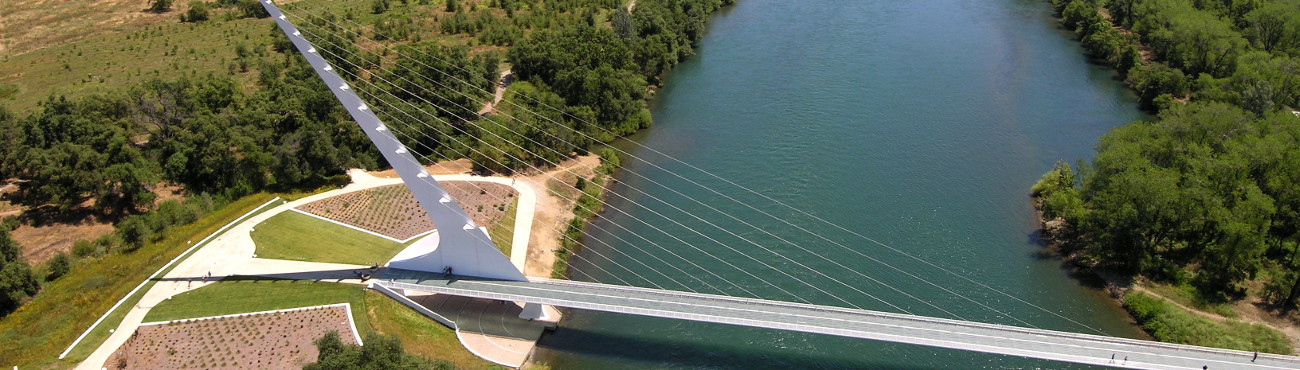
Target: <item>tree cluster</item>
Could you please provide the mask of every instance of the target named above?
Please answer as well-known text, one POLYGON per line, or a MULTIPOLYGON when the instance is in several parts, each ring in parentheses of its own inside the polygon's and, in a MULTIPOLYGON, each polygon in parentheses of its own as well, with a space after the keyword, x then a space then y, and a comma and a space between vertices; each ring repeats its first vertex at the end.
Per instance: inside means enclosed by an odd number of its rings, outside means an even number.
MULTIPOLYGON (((387 61, 374 52, 358 49, 352 41, 366 30, 321 31, 315 44, 334 65, 350 71, 345 75, 385 112, 379 114, 401 138, 421 141, 413 150, 432 159, 469 157, 479 169, 500 172, 557 162, 575 153, 582 154, 592 143, 605 142, 649 126, 652 122, 646 104, 648 88, 667 70, 691 54, 693 45, 701 38, 705 18, 730 0, 640 1, 631 13, 618 1, 573 0, 550 2, 515 0, 495 0, 478 7, 466 7, 454 1, 446 3, 438 27, 445 33, 466 33, 492 45, 508 45, 506 56, 517 79, 495 111, 505 114, 480 116, 476 111, 490 98, 498 72, 499 55, 489 51, 471 55, 469 48, 442 46, 434 42, 410 42, 394 48, 398 56, 387 61)), ((374 20, 375 38, 401 44, 421 32, 408 29, 424 24, 394 13, 374 20)), ((334 21, 327 15, 315 26, 329 30, 334 21)))
POLYGON ((1225 102, 1243 107, 1260 116, 1271 111, 1300 104, 1300 84, 1296 73, 1300 65, 1300 0, 1235 0, 1213 1, 1171 0, 1053 0, 1064 25, 1075 30, 1083 45, 1094 57, 1115 68, 1138 93, 1142 103, 1147 107, 1158 108, 1167 106, 1177 99, 1193 98, 1225 102), (1146 61, 1142 56, 1145 49, 1154 57, 1146 61))
POLYGON ((363 340, 366 345, 362 346, 343 343, 337 331, 331 331, 314 341, 319 352, 317 362, 304 365, 305 370, 399 369, 455 369, 454 365, 445 361, 434 362, 405 352, 398 337, 373 334, 367 334, 363 340))
POLYGON ((1075 0, 1055 2, 1065 26, 1076 28, 1086 48, 1125 75, 1141 100, 1161 110, 1154 122, 1135 122, 1116 128, 1100 140, 1094 161, 1073 167, 1061 162, 1033 187, 1051 236, 1060 239, 1065 252, 1075 254, 1087 265, 1098 265, 1173 283, 1191 283, 1209 298, 1228 299, 1246 294, 1246 281, 1262 280, 1265 289, 1258 292, 1282 306, 1293 306, 1300 298, 1300 195, 1294 186, 1300 178, 1300 119, 1284 108, 1295 107, 1300 96, 1300 50, 1293 46, 1300 34, 1300 1, 1075 0), (1156 57, 1148 61, 1134 57, 1138 49, 1149 49, 1156 57))
POLYGON ((210 193, 232 198, 266 189, 283 189, 322 184, 348 167, 376 168, 378 155, 347 118, 341 107, 300 58, 285 58, 286 70, 266 69, 265 87, 246 94, 233 79, 212 75, 196 79, 152 80, 123 93, 92 96, 75 100, 52 96, 41 109, 4 123, 0 139, 0 177, 24 179, 12 200, 34 207, 51 206, 64 210, 74 209, 91 199, 95 209, 108 216, 122 216, 153 209, 156 186, 164 182, 179 184, 190 194, 210 193))

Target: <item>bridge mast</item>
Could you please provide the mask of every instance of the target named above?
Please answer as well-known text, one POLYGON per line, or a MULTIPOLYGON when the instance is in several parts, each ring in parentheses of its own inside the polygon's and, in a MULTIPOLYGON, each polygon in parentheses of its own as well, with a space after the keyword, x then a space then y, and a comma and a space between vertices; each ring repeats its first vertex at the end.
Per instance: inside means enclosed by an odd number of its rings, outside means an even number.
MULTIPOLYGON (((452 267, 454 274, 526 282, 524 275, 497 248, 483 228, 479 227, 430 175, 409 151, 378 118, 287 18, 270 0, 261 0, 262 4, 274 20, 350 114, 401 178, 434 223, 436 231, 413 244, 387 264, 392 268, 430 272, 443 272, 445 267, 452 267)), ((536 312, 540 314, 540 307, 535 307, 536 312)))

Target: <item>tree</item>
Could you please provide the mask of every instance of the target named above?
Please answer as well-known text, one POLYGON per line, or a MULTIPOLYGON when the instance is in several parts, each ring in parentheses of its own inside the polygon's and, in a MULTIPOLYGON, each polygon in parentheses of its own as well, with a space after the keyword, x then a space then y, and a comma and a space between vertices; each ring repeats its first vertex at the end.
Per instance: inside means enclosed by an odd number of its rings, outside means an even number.
POLYGON ((1147 107, 1152 107, 1157 97, 1168 94, 1177 98, 1188 94, 1188 85, 1185 75, 1181 70, 1167 66, 1161 63, 1144 63, 1128 71, 1126 82, 1138 93, 1140 102, 1147 107))
POLYGON ((258 0, 238 0, 238 7, 243 17, 252 18, 265 18, 270 16, 266 9, 262 6, 258 0))
POLYGON ((171 10, 172 0, 152 0, 148 9, 148 11, 156 13, 162 13, 171 10))
POLYGON ((186 15, 182 17, 182 22, 199 22, 209 20, 209 12, 207 3, 202 1, 192 1, 189 5, 189 9, 187 10, 186 15))
POLYGON ((0 316, 4 316, 18 308, 26 297, 36 294, 39 289, 38 283, 27 262, 21 258, 21 246, 15 241, 10 238, 9 229, 5 227, 0 227, 0 316))
POLYGON ((117 234, 121 237, 123 245, 126 251, 135 251, 141 247, 152 237, 153 231, 148 222, 146 217, 142 215, 137 215, 128 217, 117 225, 117 234))
POLYGON ((1300 51, 1300 29, 1300 4, 1293 2, 1271 2, 1242 16, 1248 25, 1244 30, 1246 35, 1255 44, 1265 51, 1289 53, 1295 57, 1300 51))

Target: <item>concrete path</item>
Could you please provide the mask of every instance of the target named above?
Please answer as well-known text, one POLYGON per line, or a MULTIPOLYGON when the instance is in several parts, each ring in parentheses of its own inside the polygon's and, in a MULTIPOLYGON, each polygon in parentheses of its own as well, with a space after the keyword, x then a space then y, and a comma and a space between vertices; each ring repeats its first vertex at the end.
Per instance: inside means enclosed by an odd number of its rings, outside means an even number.
MULTIPOLYGON (((124 344, 152 307, 174 295, 205 286, 221 277, 233 275, 251 275, 316 280, 333 280, 338 282, 362 284, 352 271, 368 268, 363 266, 263 259, 254 258, 255 246, 250 235, 255 226, 273 216, 304 204, 352 192, 383 186, 403 183, 399 178, 377 178, 359 170, 352 170, 353 183, 340 189, 310 196, 282 204, 250 218, 228 230, 180 262, 149 289, 135 306, 130 309, 112 335, 86 359, 78 365, 77 369, 100 369, 112 353, 124 344), (209 275, 213 277, 204 282, 203 278, 209 275)), ((511 261, 522 269, 536 198, 534 190, 522 182, 515 182, 510 179, 464 175, 434 175, 437 181, 486 181, 514 186, 520 195, 511 254, 522 256, 511 261)))

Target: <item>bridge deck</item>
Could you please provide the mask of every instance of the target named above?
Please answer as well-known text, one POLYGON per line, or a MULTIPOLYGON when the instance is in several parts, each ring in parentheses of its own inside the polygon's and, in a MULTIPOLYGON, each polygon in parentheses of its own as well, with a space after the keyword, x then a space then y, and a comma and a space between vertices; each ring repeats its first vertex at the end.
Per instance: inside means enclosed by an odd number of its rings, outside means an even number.
POLYGON ((1300 368, 1300 357, 1260 354, 1256 362, 1250 362, 1254 353, 1119 338, 872 311, 764 300, 570 281, 542 279, 527 282, 476 279, 457 277, 448 280, 443 275, 390 269, 377 283, 391 288, 484 298, 535 303, 572 308, 825 334, 1087 364, 1132 368, 1163 369, 1223 368, 1284 369, 1300 368))

